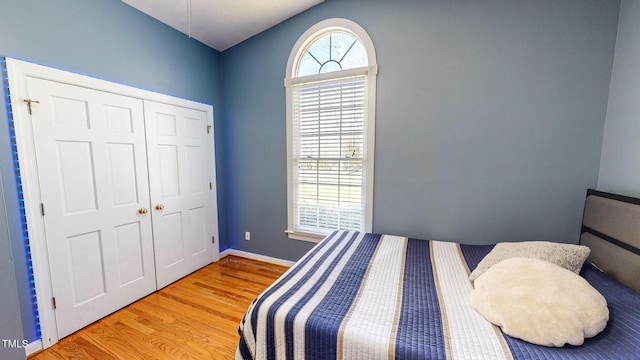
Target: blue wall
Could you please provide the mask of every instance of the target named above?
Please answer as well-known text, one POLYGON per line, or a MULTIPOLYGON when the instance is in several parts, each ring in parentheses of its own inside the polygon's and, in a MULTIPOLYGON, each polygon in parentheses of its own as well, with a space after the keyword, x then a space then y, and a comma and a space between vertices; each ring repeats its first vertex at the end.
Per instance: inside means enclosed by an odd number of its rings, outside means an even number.
POLYGON ((638 96, 640 85, 640 1, 634 0, 623 0, 621 7, 619 26, 612 76, 607 115, 605 128, 598 186, 600 190, 614 192, 636 197, 640 197, 640 103, 638 96))
MULTIPOLYGON (((16 281, 14 274, 11 246, 9 239, 6 213, 2 188, 2 179, 0 176, 0 290, 0 325, 0 339, 10 341, 17 341, 22 347, 23 334, 19 310, 19 302, 17 294, 16 281)), ((0 343, 0 359, 7 360, 11 360, 24 358, 24 350, 20 347, 9 348, 0 343)), ((0 175, 5 171, 0 165, 0 175)), ((13 171, 10 167, 9 172, 13 171)))
MULTIPOLYGON (((218 173, 222 172, 223 148, 219 52, 204 45, 143 14, 118 0, 1 0, 0 5, 0 56, 7 56, 154 91, 214 105, 218 163, 218 173)), ((30 341, 35 339, 35 329, 32 321, 24 249, 22 243, 15 178, 11 171, 12 165, 5 104, 1 103, 0 109, 0 144, 0 165, 3 169, 3 175, 10 239, 12 243, 24 335, 30 341)), ((226 239, 224 203, 224 177, 218 176, 221 238, 226 239)), ((0 319, 0 323, 5 324, 4 319, 0 319)), ((0 90, 4 99, 4 90, 0 90)), ((7 261, 2 257, 0 262, 7 261)))
POLYGON ((620 2, 605 0, 516 0, 401 1, 329 0, 222 53, 228 231, 229 247, 295 261, 312 245, 287 238, 284 232, 287 226, 285 116, 285 91, 283 83, 287 58, 298 37, 313 24, 330 17, 346 17, 360 24, 369 33, 375 45, 379 67, 377 101, 373 231, 478 244, 509 240, 542 239, 576 243, 586 188, 596 187, 620 2), (252 231, 251 241, 244 241, 244 231, 252 231))

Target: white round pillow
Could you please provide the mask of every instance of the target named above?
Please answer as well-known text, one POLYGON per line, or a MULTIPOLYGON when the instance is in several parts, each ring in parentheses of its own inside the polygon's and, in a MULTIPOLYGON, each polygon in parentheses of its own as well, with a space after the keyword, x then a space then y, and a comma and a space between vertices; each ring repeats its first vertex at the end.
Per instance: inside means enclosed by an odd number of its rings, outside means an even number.
POLYGON ((583 345, 584 339, 595 336, 605 328, 609 317, 609 312, 605 298, 584 279, 575 273, 543 260, 531 258, 512 258, 500 262, 490 268, 474 282, 475 289, 471 292, 470 299, 472 306, 491 323, 501 327, 505 334, 539 345, 561 347, 568 343, 572 345, 583 345))

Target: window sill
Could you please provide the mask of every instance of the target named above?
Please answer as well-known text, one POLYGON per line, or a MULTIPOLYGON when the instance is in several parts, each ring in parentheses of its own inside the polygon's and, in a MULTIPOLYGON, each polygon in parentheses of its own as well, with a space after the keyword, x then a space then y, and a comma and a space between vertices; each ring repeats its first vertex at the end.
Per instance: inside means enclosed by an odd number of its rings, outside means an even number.
POLYGON ((301 232, 297 232, 292 230, 285 230, 285 231, 290 239, 305 241, 314 243, 318 243, 319 242, 326 237, 326 235, 301 232))

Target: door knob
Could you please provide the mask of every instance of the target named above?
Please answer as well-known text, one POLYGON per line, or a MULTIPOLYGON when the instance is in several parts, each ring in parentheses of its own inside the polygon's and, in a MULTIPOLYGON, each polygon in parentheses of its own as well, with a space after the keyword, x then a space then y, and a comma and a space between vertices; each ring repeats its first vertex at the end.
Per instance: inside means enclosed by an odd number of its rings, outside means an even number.
POLYGON ((145 208, 140 208, 138 211, 139 214, 147 214, 148 210, 145 208))
POLYGON ((156 210, 162 210, 164 209, 164 205, 160 204, 156 205, 156 210))

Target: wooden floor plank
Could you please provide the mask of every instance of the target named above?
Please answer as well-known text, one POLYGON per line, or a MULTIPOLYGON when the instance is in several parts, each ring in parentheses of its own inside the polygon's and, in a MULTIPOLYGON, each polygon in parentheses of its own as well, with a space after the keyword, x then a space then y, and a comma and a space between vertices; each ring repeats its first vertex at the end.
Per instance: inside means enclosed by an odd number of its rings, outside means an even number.
POLYGON ((61 340, 52 347, 30 356, 29 360, 90 359, 132 359, 232 359, 239 339, 237 331, 238 325, 248 306, 255 297, 286 271, 286 267, 233 256, 228 256, 100 320, 61 340))

